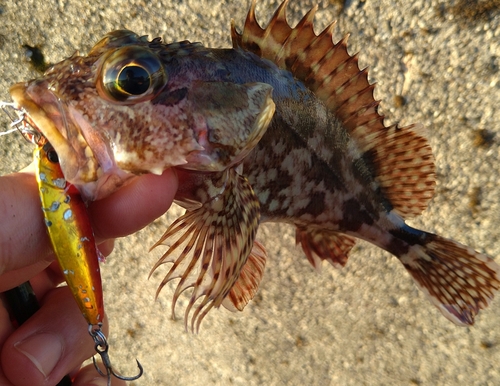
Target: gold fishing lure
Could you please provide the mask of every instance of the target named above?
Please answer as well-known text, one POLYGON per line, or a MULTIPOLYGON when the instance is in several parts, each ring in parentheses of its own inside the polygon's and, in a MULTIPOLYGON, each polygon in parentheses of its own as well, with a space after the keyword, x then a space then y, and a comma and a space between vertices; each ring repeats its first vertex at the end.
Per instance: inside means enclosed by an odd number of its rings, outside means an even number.
POLYGON ((33 153, 36 164, 36 175, 45 222, 52 246, 67 283, 84 317, 89 324, 97 327, 101 325, 104 314, 103 296, 97 248, 84 203, 77 189, 72 185, 67 183, 60 168, 57 156, 49 142, 42 146, 38 146, 33 153))
POLYGON ((125 377, 115 372, 112 367, 107 353, 109 346, 105 336, 101 329, 104 315, 103 295, 99 264, 99 254, 85 205, 76 187, 66 181, 60 167, 57 154, 48 142, 40 141, 34 152, 34 156, 36 167, 36 175, 45 223, 53 249, 67 283, 83 315, 89 326, 89 332, 95 343, 95 349, 101 357, 107 371, 104 375, 93 360, 100 375, 107 376, 109 386, 111 381, 111 375, 124 380, 134 380, 139 378, 143 372, 142 366, 136 361, 140 370, 138 375, 131 377, 125 377))

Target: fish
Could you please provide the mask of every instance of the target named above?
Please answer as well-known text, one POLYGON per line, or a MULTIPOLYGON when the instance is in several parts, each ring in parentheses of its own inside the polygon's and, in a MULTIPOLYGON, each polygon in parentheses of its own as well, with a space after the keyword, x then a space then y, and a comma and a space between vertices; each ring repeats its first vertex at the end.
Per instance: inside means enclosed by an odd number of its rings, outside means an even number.
POLYGON ((189 302, 184 312, 185 327, 197 332, 209 310, 222 306, 233 311, 242 310, 258 292, 268 256, 264 245, 257 240, 259 225, 268 222, 288 223, 295 228, 296 241, 313 267, 319 268, 325 260, 336 268, 345 266, 356 239, 363 239, 394 255, 426 296, 446 318, 460 326, 471 326, 480 310, 488 306, 500 287, 500 267, 494 259, 458 242, 408 225, 405 220, 420 214, 428 205, 436 190, 434 158, 422 125, 386 126, 374 95, 375 84, 368 83, 368 70, 359 68, 357 56, 348 53, 347 38, 333 41, 334 22, 317 35, 314 30, 315 6, 292 28, 286 20, 287 0, 283 1, 264 29, 256 20, 253 0, 242 30, 231 24, 232 48, 212 48, 186 41, 168 43, 120 29, 105 35, 84 57, 78 53, 50 67, 41 78, 12 85, 10 92, 16 106, 25 112, 26 120, 54 146, 66 181, 76 186, 85 200, 96 200, 108 196, 136 175, 161 172, 174 167, 180 180, 175 199, 187 211, 172 223, 154 247, 168 247, 151 272, 168 263, 168 271, 156 294, 171 281, 178 280, 172 300, 172 317, 179 297, 188 290, 189 302))

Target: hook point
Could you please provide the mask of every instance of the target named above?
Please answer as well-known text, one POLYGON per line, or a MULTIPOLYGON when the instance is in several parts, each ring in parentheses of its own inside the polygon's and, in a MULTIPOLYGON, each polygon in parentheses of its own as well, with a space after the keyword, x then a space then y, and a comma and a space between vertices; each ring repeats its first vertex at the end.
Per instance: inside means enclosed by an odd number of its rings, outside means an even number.
POLYGON ((103 373, 98 366, 98 365, 94 355, 93 359, 93 363, 98 373, 102 376, 107 377, 108 383, 107 381, 108 386, 112 385, 111 384, 111 376, 126 381, 131 381, 136 380, 142 376, 144 371, 142 366, 136 358, 136 362, 139 369, 139 373, 137 375, 128 377, 120 374, 115 371, 112 366, 109 357, 108 353, 109 345, 104 334, 101 330, 101 326, 100 325, 96 328, 89 324, 89 333, 94 340, 95 344, 95 350, 101 357, 102 362, 106 370, 106 374, 103 373))

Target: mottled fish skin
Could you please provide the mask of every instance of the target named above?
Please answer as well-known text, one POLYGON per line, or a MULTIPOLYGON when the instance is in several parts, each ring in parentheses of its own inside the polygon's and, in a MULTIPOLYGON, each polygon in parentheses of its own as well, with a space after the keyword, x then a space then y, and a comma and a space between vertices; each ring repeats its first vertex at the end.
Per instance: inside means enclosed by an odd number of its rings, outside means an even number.
MULTIPOLYGON (((18 83, 11 87, 11 95, 27 112, 34 125, 40 129, 59 154, 62 169, 68 181, 79 188, 85 198, 95 200, 109 195, 135 174, 150 172, 158 174, 169 167, 183 165, 187 168, 206 171, 221 171, 240 162, 262 137, 274 112, 274 104, 271 97, 272 89, 268 84, 253 81, 248 84, 215 82, 206 75, 207 81, 188 82, 178 88, 169 73, 170 66, 161 59, 162 53, 170 51, 157 38, 151 42, 129 31, 120 30, 108 34, 85 56, 74 55, 48 69, 43 78, 26 83, 18 83), (145 92, 137 96, 126 92, 116 83, 116 72, 128 67, 147 69, 150 76, 150 85, 145 92), (227 99, 214 102, 214 95, 225 95, 227 99)), ((191 50, 196 51, 199 45, 177 44, 172 45, 180 55, 187 55, 191 50)))
MULTIPOLYGON (((318 268, 324 259, 339 268, 345 265, 356 238, 365 239, 398 257, 419 287, 447 318, 460 325, 472 325, 479 310, 487 306, 500 286, 500 267, 489 257, 456 242, 408 226, 403 219, 422 213, 435 191, 434 164, 431 150, 418 125, 385 127, 366 70, 359 70, 356 56, 348 55, 346 37, 335 44, 332 39, 333 24, 316 36, 313 27, 315 7, 293 29, 286 21, 284 1, 264 30, 256 23, 254 1, 241 34, 232 26, 233 49, 216 49, 186 42, 163 44, 159 38, 150 41, 129 31, 116 31, 103 38, 86 57, 76 55, 52 67, 41 80, 14 85, 10 94, 57 150, 66 179, 79 187, 88 199, 100 198, 116 190, 132 173, 159 172, 169 167, 176 167, 181 183, 175 199, 187 212, 171 225, 155 246, 164 244, 170 247, 152 270, 167 262, 171 266, 158 291, 172 279, 179 279, 172 306, 173 315, 177 299, 187 288, 193 291, 183 319, 196 331, 209 309, 220 306, 239 311, 253 298, 261 281, 267 256, 265 248, 255 239, 259 225, 264 222, 286 222, 296 227, 296 240, 313 266, 318 268), (138 65, 150 74, 145 93, 125 92, 129 79, 140 79, 138 65), (132 77, 112 78, 128 67, 132 77)), ((132 85, 141 90, 143 80, 132 85)))

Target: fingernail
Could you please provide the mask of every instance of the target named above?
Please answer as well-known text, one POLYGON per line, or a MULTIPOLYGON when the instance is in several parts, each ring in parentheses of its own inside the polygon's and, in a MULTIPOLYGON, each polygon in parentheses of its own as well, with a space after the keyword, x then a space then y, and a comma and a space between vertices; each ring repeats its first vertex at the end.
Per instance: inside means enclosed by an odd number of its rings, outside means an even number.
POLYGON ((105 241, 98 245, 99 261, 100 262, 106 262, 106 256, 110 255, 114 248, 115 240, 113 239, 109 239, 105 241))
POLYGON ((39 334, 36 334, 20 342, 15 344, 16 349, 28 358, 37 368, 41 372, 45 378, 48 377, 60 359, 62 354, 63 347, 63 343, 59 335, 46 333, 39 334))

